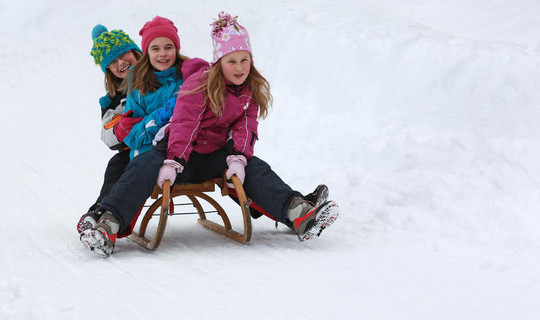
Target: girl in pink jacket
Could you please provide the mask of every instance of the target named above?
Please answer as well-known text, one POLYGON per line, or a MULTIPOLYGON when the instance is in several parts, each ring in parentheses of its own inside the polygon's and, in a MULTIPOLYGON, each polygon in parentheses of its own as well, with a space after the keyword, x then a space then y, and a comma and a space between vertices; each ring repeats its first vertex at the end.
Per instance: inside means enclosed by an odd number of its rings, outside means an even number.
POLYGON ((234 174, 242 181, 247 196, 274 219, 292 226, 301 241, 310 239, 332 224, 338 215, 339 211, 336 203, 331 201, 315 204, 307 200, 283 182, 270 168, 265 162, 253 156, 257 133, 258 118, 265 118, 271 105, 272 99, 267 80, 258 72, 253 63, 250 39, 246 29, 237 22, 237 18, 222 12, 212 26, 212 35, 214 50, 214 59, 210 65, 197 58, 189 62, 193 70, 184 83, 179 94, 169 130, 167 157, 160 170, 158 180, 160 187, 166 179, 173 182, 202 182, 210 178, 220 176, 225 168, 227 180, 234 174))

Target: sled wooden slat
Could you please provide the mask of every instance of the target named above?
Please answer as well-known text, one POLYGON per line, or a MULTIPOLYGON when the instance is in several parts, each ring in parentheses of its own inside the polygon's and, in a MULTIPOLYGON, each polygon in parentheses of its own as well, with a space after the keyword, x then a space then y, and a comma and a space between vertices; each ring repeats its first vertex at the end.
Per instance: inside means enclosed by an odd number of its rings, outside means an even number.
POLYGON ((250 241, 252 232, 251 219, 248 200, 238 177, 232 176, 231 180, 235 188, 243 218, 243 233, 233 230, 227 214, 218 202, 206 193, 210 192, 214 192, 216 186, 220 187, 222 196, 228 196, 228 188, 223 178, 215 178, 199 184, 183 184, 170 186, 170 182, 168 180, 163 183, 163 190, 156 185, 150 198, 155 200, 148 208, 142 217, 138 231, 132 233, 131 239, 145 248, 152 251, 157 249, 162 241, 166 226, 168 216, 174 214, 174 204, 173 199, 177 197, 184 196, 188 198, 191 203, 196 209, 199 216, 198 222, 208 229, 221 234, 235 241, 242 243, 246 243, 250 241), (158 208, 161 208, 154 237, 148 237, 146 233, 149 221, 154 215, 158 208), (209 220, 205 214, 210 212, 217 212, 221 218, 222 224, 209 220), (203 200, 215 210, 204 210, 200 200, 203 200))

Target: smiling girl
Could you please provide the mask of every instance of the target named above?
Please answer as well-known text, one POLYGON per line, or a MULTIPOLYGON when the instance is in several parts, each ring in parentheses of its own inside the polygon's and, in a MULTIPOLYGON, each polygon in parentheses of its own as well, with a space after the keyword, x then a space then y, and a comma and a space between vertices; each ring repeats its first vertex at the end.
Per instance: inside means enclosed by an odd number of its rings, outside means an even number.
MULTIPOLYGON (((103 34, 98 37, 94 37, 94 49, 92 53, 106 75, 106 81, 108 92, 122 93, 122 111, 126 110, 121 117, 117 117, 115 125, 110 127, 111 133, 117 143, 121 142, 122 147, 127 148, 117 157, 118 163, 108 180, 107 173, 105 179, 110 182, 102 188, 100 196, 89 212, 81 217, 77 227, 82 240, 88 238, 87 234, 98 224, 103 212, 100 208, 104 201, 111 193, 119 179, 128 171, 130 159, 152 148, 152 141, 156 133, 171 117, 177 93, 183 81, 181 66, 187 58, 179 54, 180 44, 177 29, 169 19, 157 16, 145 24, 139 33, 142 37, 142 56, 138 61, 133 57, 140 56, 140 49, 123 32, 112 31, 110 37, 103 34), (116 79, 124 77, 127 81, 122 81, 122 87, 116 79)), ((104 102, 111 104, 109 94, 101 99, 102 107, 104 102)), ((128 235, 131 231, 133 224, 128 228, 119 237, 128 235)), ((104 27, 92 33, 103 32, 104 27)), ((128 224, 137 221, 135 216, 128 224)))
MULTIPOLYGON (((104 181, 99 195, 96 201, 80 219, 77 228, 79 233, 85 229, 95 225, 97 217, 95 211, 103 197, 108 193, 124 171, 129 161, 129 150, 117 135, 123 130, 123 126, 127 126, 126 120, 120 124, 125 109, 126 99, 126 94, 122 87, 123 80, 127 78, 131 67, 135 65, 142 54, 140 49, 130 37, 122 30, 108 30, 104 25, 96 25, 92 31, 93 46, 90 53, 94 60, 95 64, 100 66, 105 75, 105 83, 106 95, 100 98, 101 114, 102 118, 101 139, 108 147, 120 151, 110 159, 105 170, 104 181)), ((135 122, 141 119, 130 119, 135 122)))

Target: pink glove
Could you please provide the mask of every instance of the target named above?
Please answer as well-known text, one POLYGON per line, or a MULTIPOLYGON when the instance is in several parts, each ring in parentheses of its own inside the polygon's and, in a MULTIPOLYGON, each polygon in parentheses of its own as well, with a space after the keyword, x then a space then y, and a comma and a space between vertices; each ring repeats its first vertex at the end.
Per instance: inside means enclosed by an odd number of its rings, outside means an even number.
MULTIPOLYGON (((226 179, 229 181, 232 175, 236 175, 240 180, 243 185, 245 178, 245 167, 247 164, 246 158, 242 155, 232 155, 227 157, 227 161, 228 169, 226 172, 226 179)), ((234 188, 234 185, 231 183, 227 183, 228 187, 234 188)))
POLYGON ((165 159, 159 171, 157 182, 157 183, 161 189, 165 180, 169 180, 172 186, 176 178, 177 174, 181 173, 184 169, 182 165, 176 161, 175 160, 165 159))

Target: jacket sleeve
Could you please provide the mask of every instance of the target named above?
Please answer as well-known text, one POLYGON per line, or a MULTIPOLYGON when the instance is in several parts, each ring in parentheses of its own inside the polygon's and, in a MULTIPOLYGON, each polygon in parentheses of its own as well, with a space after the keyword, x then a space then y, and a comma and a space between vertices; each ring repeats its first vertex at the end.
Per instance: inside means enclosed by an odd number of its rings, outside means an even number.
POLYGON ((258 123, 257 119, 258 113, 258 105, 255 103, 250 101, 245 109, 242 117, 240 118, 232 125, 231 132, 232 141, 234 142, 233 147, 233 154, 243 154, 248 160, 252 158, 254 153, 254 148, 256 140, 258 140, 258 132, 257 134, 258 123))
POLYGON ((134 124, 130 122, 131 129, 124 139, 124 143, 131 149, 136 150, 145 145, 151 145, 154 137, 160 128, 156 121, 156 115, 159 108, 147 115, 145 113, 145 108, 141 105, 142 101, 139 96, 140 94, 138 90, 134 90, 132 94, 127 98, 126 113, 132 112, 131 117, 132 119, 140 118, 141 120, 134 124))
POLYGON ((125 99, 112 99, 107 95, 100 99, 100 103, 102 110, 102 114, 101 139, 110 149, 117 150, 122 149, 123 147, 122 141, 117 138, 114 132, 115 127, 121 119, 121 115, 124 113, 125 103, 125 99))
MULTIPOLYGON (((184 164, 186 164, 193 149, 193 144, 197 137, 206 107, 204 103, 204 97, 202 93, 190 94, 183 95, 180 93, 177 98, 176 105, 169 128, 169 139, 167 153, 167 158, 176 160, 184 164)), ((183 88, 191 87, 185 84, 183 88)))

